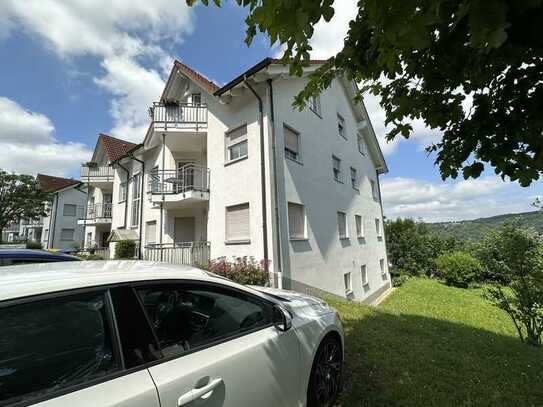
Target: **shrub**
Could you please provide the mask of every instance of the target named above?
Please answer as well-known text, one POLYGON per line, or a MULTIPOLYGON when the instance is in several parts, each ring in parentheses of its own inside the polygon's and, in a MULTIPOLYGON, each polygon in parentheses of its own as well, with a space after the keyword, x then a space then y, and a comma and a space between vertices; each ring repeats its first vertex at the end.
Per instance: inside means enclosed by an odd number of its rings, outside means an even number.
POLYGON ((26 249, 35 249, 42 250, 43 248, 41 242, 40 242, 32 240, 26 242, 26 249))
POLYGON ((480 278, 483 273, 483 268, 477 259, 465 252, 458 251, 453 253, 439 256, 436 260, 436 263, 439 275, 445 280, 446 284, 457 287, 466 288, 472 283, 480 278))
POLYGON ((104 258, 103 257, 99 255, 93 254, 78 253, 74 255, 84 260, 104 260, 104 258))
POLYGON ((136 242, 133 240, 121 240, 116 243, 115 249, 115 259, 133 259, 135 256, 136 246, 136 242))
POLYGON ((400 287, 406 282, 409 280, 410 276, 406 274, 400 274, 402 275, 392 276, 392 278, 391 279, 393 288, 394 287, 400 287))
POLYGON ((269 284, 269 274, 265 271, 263 262, 257 262, 253 257, 238 257, 230 261, 229 261, 224 258, 213 260, 206 264, 200 264, 199 267, 210 272, 238 283, 248 285, 259 285, 261 286, 269 284))

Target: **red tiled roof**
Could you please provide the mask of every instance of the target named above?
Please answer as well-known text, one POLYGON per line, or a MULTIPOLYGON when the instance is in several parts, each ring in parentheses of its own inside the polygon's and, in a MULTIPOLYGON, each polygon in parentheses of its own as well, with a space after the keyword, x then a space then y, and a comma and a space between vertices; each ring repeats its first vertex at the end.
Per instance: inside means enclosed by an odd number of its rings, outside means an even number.
POLYGON ((219 86, 205 77, 205 76, 181 62, 179 60, 175 60, 174 65, 174 69, 176 68, 178 69, 187 76, 199 83, 210 92, 212 93, 218 90, 219 86))
POLYGON ((105 154, 107 158, 110 162, 114 161, 123 156, 133 149, 139 145, 120 139, 104 134, 100 134, 98 142, 102 142, 105 154))
POLYGON ((56 191, 65 188, 69 186, 80 184, 79 180, 65 178, 46 175, 44 174, 37 174, 37 180, 42 191, 47 193, 56 191))

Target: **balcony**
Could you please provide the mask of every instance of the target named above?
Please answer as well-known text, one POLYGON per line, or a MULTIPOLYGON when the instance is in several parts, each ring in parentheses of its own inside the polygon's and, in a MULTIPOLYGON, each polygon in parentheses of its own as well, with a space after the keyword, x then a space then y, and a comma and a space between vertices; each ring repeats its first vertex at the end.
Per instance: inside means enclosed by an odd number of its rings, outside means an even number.
POLYGON ((19 232, 20 228, 20 227, 19 223, 10 223, 5 227, 4 232, 9 233, 19 232))
POLYGON ((78 225, 101 225, 110 224, 112 220, 112 204, 110 203, 89 204, 85 212, 84 207, 78 207, 80 213, 78 221, 78 225))
POLYGON ((23 227, 28 228, 39 228, 43 227, 43 219, 41 218, 39 219, 33 219, 31 220, 27 219, 23 220, 23 227))
POLYGON ((175 264, 196 265, 208 263, 210 259, 210 242, 204 241, 198 242, 189 242, 146 245, 143 251, 143 259, 151 261, 160 261, 175 264))
POLYGON ((209 187, 210 173, 208 168, 195 164, 188 164, 177 170, 155 170, 150 173, 148 179, 148 190, 151 195, 151 201, 155 203, 168 203, 171 208, 175 203, 209 201, 209 187))
POLYGON ((88 163, 83 165, 82 164, 80 175, 81 181, 93 186, 100 187, 111 185, 113 182, 114 176, 114 172, 113 167, 104 165, 101 166, 88 163))
POLYGON ((167 105, 163 103, 155 102, 149 110, 149 113, 155 130, 160 131, 199 130, 207 128, 207 122, 208 110, 206 104, 201 104, 183 103, 172 105, 167 105))

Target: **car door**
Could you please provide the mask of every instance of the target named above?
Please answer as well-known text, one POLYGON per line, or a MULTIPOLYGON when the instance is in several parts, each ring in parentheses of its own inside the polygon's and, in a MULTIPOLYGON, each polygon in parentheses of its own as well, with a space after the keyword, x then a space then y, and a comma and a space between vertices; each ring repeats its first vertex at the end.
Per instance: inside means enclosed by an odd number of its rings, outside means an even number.
POLYGON ((157 387, 162 407, 192 406, 209 407, 242 407, 247 406, 270 407, 291 407, 299 404, 300 373, 299 368, 299 344, 294 330, 281 332, 272 325, 273 304, 261 298, 239 290, 222 286, 199 283, 183 284, 165 283, 157 285, 139 285, 136 289, 152 324, 164 356, 164 362, 150 367, 149 370, 157 387))
POLYGON ((2 331, 0 338, 0 406, 38 405, 44 407, 66 407, 70 406, 87 407, 160 407, 156 389, 148 371, 144 369, 132 372, 126 371, 117 342, 107 290, 102 289, 98 291, 62 293, 34 298, 29 300, 0 302, 0 324, 2 331))

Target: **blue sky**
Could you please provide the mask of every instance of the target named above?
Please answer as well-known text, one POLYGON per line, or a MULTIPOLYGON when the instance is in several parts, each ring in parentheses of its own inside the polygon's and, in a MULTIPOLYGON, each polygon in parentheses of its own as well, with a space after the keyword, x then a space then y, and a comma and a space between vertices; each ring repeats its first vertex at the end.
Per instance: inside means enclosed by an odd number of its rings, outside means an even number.
MULTIPOLYGON (((264 57, 276 54, 263 36, 257 37, 249 49, 244 42, 244 10, 229 2, 222 9, 202 7, 188 8, 183 0, 98 0, 91 2, 80 0, 4 0, 0 5, 0 77, 0 167, 11 171, 31 173, 39 172, 77 177, 80 163, 89 159, 99 131, 140 142, 148 123, 146 113, 148 105, 158 97, 171 66, 172 58, 178 58, 219 84, 225 83, 264 57)), ((420 123, 414 123, 415 133, 411 140, 384 144, 384 115, 374 97, 367 97, 366 104, 391 171, 382 181, 385 212, 388 217, 406 216, 436 220, 460 219, 531 210, 530 202, 543 192, 541 182, 527 188, 499 180, 488 170, 480 180, 442 182, 432 160, 422 149, 428 143, 439 139, 439 134, 426 128, 420 123)), ((356 0, 342 0, 331 23, 318 25, 313 40, 315 58, 326 58, 339 50, 349 20, 355 11, 356 0)))

